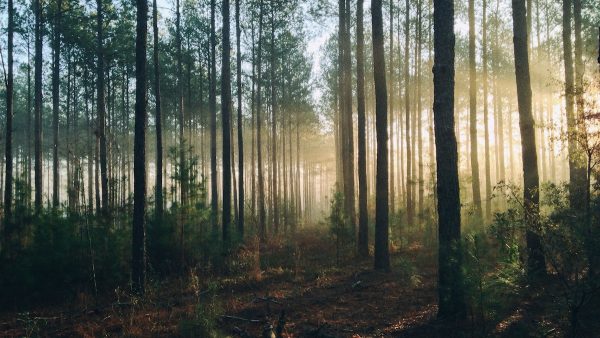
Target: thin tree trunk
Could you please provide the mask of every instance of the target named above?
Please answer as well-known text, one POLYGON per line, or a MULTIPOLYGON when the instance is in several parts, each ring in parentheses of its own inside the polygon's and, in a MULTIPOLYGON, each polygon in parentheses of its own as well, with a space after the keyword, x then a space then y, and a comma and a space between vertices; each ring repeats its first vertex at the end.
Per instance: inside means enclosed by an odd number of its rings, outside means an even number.
POLYGON ((102 213, 106 216, 109 211, 109 207, 107 158, 107 143, 105 130, 106 122, 105 90, 104 79, 105 74, 104 63, 103 37, 104 33, 103 10, 103 0, 96 0, 97 4, 97 90, 97 107, 98 131, 97 131, 100 143, 100 165, 101 187, 101 191, 102 213))
POLYGON ((358 239, 358 254, 364 258, 369 255, 368 240, 368 219, 367 196, 367 182, 366 159, 366 141, 365 130, 366 132, 365 109, 364 76, 364 49, 363 14, 363 0, 357 0, 357 25, 356 29, 357 43, 356 51, 357 77, 357 103, 358 125, 358 158, 359 212, 358 239))
MULTIPOLYGON (((55 209, 59 206, 59 187, 60 183, 58 146, 59 148, 59 99, 60 81, 59 77, 60 67, 60 58, 61 44, 59 27, 61 27, 61 21, 62 1, 58 0, 56 3, 52 47, 53 54, 52 71, 52 115, 53 143, 52 147, 53 153, 53 183, 52 204, 55 209)), ((67 187, 69 184, 67 181, 67 187)))
POLYGON ((4 203, 4 227, 7 240, 12 230, 12 212, 13 190, 13 155, 12 151, 13 123, 13 93, 14 77, 13 73, 14 27, 14 16, 15 12, 13 0, 8 0, 8 5, 7 12, 8 17, 7 38, 7 64, 8 68, 6 82, 6 133, 5 156, 6 167, 5 176, 4 203))
POLYGON ((41 0, 34 0, 35 24, 35 69, 34 73, 35 89, 35 94, 34 113, 35 117, 34 128, 35 138, 34 142, 35 162, 34 168, 35 202, 35 208, 36 214, 40 214, 42 207, 42 193, 43 185, 42 178, 43 174, 42 161, 42 89, 42 60, 43 22, 41 0))
POLYGON ((482 217, 481 196, 480 189, 478 151, 477 122, 477 105, 476 101, 477 89, 476 81, 475 38, 474 0, 469 0, 468 13, 469 11, 469 96, 470 136, 470 145, 472 185, 472 190, 475 216, 476 221, 480 221, 482 217))
POLYGON ((216 45, 216 37, 215 14, 216 8, 215 0, 211 0, 210 7, 211 14, 210 23, 210 56, 210 80, 209 99, 210 121, 210 146, 211 168, 211 222, 213 234, 216 236, 218 229, 218 183, 217 160, 216 129, 216 45))
POLYGON ((244 164, 244 152, 243 133, 242 102, 242 90, 241 69, 242 65, 241 60, 241 38, 240 15, 240 0, 235 0, 236 39, 236 65, 237 103, 237 127, 238 149, 238 170, 239 174, 238 181, 238 221, 237 228, 240 238, 243 238, 244 234, 244 164))
POLYGON ((262 122, 261 118, 262 106, 262 91, 261 93, 262 86, 261 82, 262 76, 262 41, 263 19, 263 0, 260 0, 259 11, 258 55, 257 66, 258 64, 257 75, 257 93, 256 114, 257 136, 257 146, 258 188, 258 203, 259 215, 258 219, 259 227, 259 233, 261 241, 266 240, 266 219, 265 200, 264 183, 262 157, 262 137, 261 133, 262 129, 262 122))
POLYGON ((271 178, 271 195, 273 210, 272 209, 273 217, 272 219, 273 223, 274 232, 278 234, 279 228, 279 212, 278 175, 277 146, 277 99, 275 89, 275 70, 276 66, 275 43, 275 27, 274 4, 271 2, 271 36, 270 67, 271 111, 272 118, 271 125, 271 136, 272 140, 271 145, 271 162, 270 166, 272 175, 271 178))
POLYGON ((231 183, 231 123, 231 82, 230 59, 230 5, 229 0, 223 0, 222 5, 222 17, 223 21, 222 36, 222 54, 221 77, 221 102, 222 124, 222 132, 223 142, 222 146, 223 176, 223 205, 222 228, 222 233, 224 252, 228 250, 230 239, 231 207, 231 183))
POLYGON ((417 153, 418 164, 417 168, 418 172, 418 214, 419 218, 423 217, 424 193, 423 161, 423 149, 422 126, 422 93, 421 89, 422 85, 422 0, 417 1, 417 42, 416 79, 417 83, 416 96, 416 103, 417 111, 416 109, 417 122, 416 126, 417 134, 417 153))
POLYGON ((563 0, 563 30, 562 34, 564 57, 565 83, 565 94, 567 129, 567 133, 569 169, 569 192, 571 205, 575 210, 584 211, 582 198, 585 172, 582 172, 582 167, 577 162, 577 156, 578 150, 576 138, 576 118, 574 110, 574 103, 576 87, 573 71, 573 54, 571 37, 572 5, 574 0, 563 0))
POLYGON ((183 86, 182 47, 180 1, 176 0, 176 31, 177 65, 177 73, 178 109, 179 135, 179 154, 181 182, 180 185, 180 196, 182 205, 187 205, 188 195, 188 165, 185 158, 186 150, 185 129, 184 131, 185 124, 185 120, 183 86))
POLYGON ((158 13, 157 0, 153 0, 153 51, 155 91, 155 121, 156 143, 156 166, 155 189, 155 210, 157 218, 161 220, 163 213, 163 155, 162 117, 161 96, 159 52, 158 27, 158 13))
POLYGON ((405 35, 404 66, 404 84, 405 92, 404 90, 405 104, 405 119, 406 161, 406 198, 407 220, 407 225, 412 225, 414 221, 414 211, 412 190, 412 178, 413 174, 412 169, 412 161, 411 136, 410 92, 409 79, 410 75, 409 70, 409 59, 410 11, 410 1, 406 0, 405 7, 405 35))
POLYGON ((483 77, 483 106, 484 130, 485 164, 485 176, 486 194, 485 221, 491 221, 491 202, 492 196, 491 179, 490 156, 490 146, 488 100, 488 64, 487 41, 487 0, 483 0, 482 31, 482 49, 483 77))
MULTIPOLYGON (((389 108, 389 125, 392 129, 394 125, 394 99, 395 95, 394 86, 395 81, 394 48, 394 10, 393 1, 389 0, 389 5, 389 50, 389 59, 388 63, 389 67, 389 76, 387 86, 389 89, 389 96, 388 100, 389 108)), ((394 165, 395 149, 393 139, 389 143, 389 188, 390 210, 393 214, 396 210, 395 193, 395 169, 394 165)))

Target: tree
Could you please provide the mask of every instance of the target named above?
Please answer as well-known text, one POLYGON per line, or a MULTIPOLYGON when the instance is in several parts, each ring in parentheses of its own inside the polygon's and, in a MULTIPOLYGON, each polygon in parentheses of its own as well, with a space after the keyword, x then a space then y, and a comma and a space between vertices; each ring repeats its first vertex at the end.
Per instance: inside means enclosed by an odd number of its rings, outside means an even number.
POLYGON ((571 206, 577 210, 585 211, 582 197, 585 187, 585 171, 577 160, 577 155, 578 151, 577 142, 574 138, 576 125, 576 119, 574 110, 575 86, 573 63, 573 51, 571 37, 572 31, 571 27, 573 0, 565 0, 562 2, 563 16, 563 28, 562 35, 564 58, 565 86, 565 96, 567 129, 567 133, 569 136, 567 140, 568 146, 569 174, 569 193, 571 206))
POLYGON ((433 69, 434 81, 434 128, 436 148, 437 178, 437 204, 439 231, 438 276, 438 283, 439 303, 438 316, 443 318, 452 317, 460 319, 466 317, 466 306, 464 296, 462 268, 462 257, 460 248, 461 232, 460 200, 458 174, 458 158, 456 138, 454 130, 454 87, 455 64, 454 1, 442 0, 434 0, 434 65, 433 69))
POLYGON ((158 219, 162 218, 164 201, 163 200, 163 149, 161 100, 160 81, 159 46, 158 33, 158 12, 157 1, 153 0, 153 40, 154 44, 153 53, 154 70, 155 92, 155 98, 156 110, 155 117, 156 139, 156 165, 155 188, 155 211, 158 219))
POLYGON ((413 185, 412 179, 413 175, 412 167, 412 157, 411 140, 410 136, 411 132, 410 101, 410 96, 409 79, 410 75, 409 70, 410 69, 409 64, 410 63, 409 56, 410 14, 410 4, 409 0, 406 0, 405 7, 405 26, 404 28, 405 32, 404 61, 404 86, 405 90, 404 94, 406 121, 405 130, 406 134, 405 143, 406 151, 406 194, 407 224, 412 225, 414 218, 413 185))
POLYGON ((474 0, 469 0, 468 4, 469 20, 469 105, 470 127, 470 140, 471 150, 470 148, 471 162, 472 188, 473 199, 475 210, 475 214, 474 215, 477 220, 481 220, 482 213, 480 187, 479 172, 478 153, 477 146, 478 142, 477 135, 477 108, 476 97, 477 89, 476 80, 475 41, 475 29, 474 6, 474 0))
POLYGON ((259 235, 262 242, 266 239, 266 216, 265 203, 264 180, 262 154, 262 136, 261 132, 262 126, 261 114, 262 110, 262 87, 261 83, 262 75, 262 46, 263 14, 263 0, 259 0, 259 18, 258 41, 257 73, 256 106, 256 135, 257 158, 258 194, 258 203, 259 215, 258 219, 259 229, 259 235))
POLYGON ((340 71, 339 76, 339 103, 341 148, 342 162, 342 175, 344 198, 345 214, 350 227, 354 228, 355 221, 354 174, 354 163, 352 113, 351 59, 350 36, 350 12, 349 3, 345 0, 338 0, 338 7, 339 25, 338 30, 339 40, 338 44, 339 52, 340 71))
POLYGON ((135 73, 136 79, 135 127, 134 158, 134 203, 132 233, 132 289, 139 294, 144 294, 145 286, 145 219, 146 197, 146 158, 145 153, 146 139, 147 109, 147 83, 146 64, 148 5, 147 0, 136 0, 137 16, 136 33, 136 69, 135 73))
POLYGON ((278 173, 277 148, 277 124, 278 110, 277 97, 275 89, 276 83, 275 70, 277 66, 276 63, 275 40, 275 4, 271 2, 270 10, 271 12, 271 17, 270 66, 271 111, 271 115, 272 119, 271 124, 271 132, 272 136, 271 149, 271 187, 271 192, 273 223, 273 229, 276 234, 279 229, 279 212, 278 173))
POLYGON ((230 237, 229 231, 231 219, 231 124, 231 83, 230 60, 230 21, 229 0, 223 0, 222 5, 222 17, 223 21, 222 38, 222 54, 221 77, 221 102, 222 124, 222 132, 223 142, 222 146, 223 176, 222 188, 223 200, 223 210, 222 227, 223 245, 226 250, 228 248, 230 237))
POLYGON ((238 170, 239 174, 238 181, 238 208, 239 212, 237 228, 241 238, 243 238, 244 232, 244 155, 244 151, 242 117, 242 90, 241 69, 242 65, 241 60, 241 38, 240 15, 240 0, 235 0, 236 35, 236 74, 237 96, 237 129, 238 153, 238 170))
POLYGON ((61 21, 62 15, 62 0, 57 0, 54 16, 54 25, 52 47, 53 54, 52 71, 52 111, 53 145, 53 185, 52 204, 55 209, 59 206, 59 186, 60 182, 59 167, 59 156, 58 152, 59 144, 59 114, 60 66, 61 34, 60 30, 62 25, 61 21))
POLYGON ((96 84, 97 88, 97 134, 99 138, 100 146, 100 165, 102 214, 107 215, 109 211, 108 177, 107 156, 106 121, 105 83, 104 72, 105 74, 104 59, 104 48, 103 44, 104 38, 104 19, 103 0, 96 0, 97 10, 97 63, 96 72, 97 80, 96 84))
POLYGON ((488 221, 491 219, 491 207, 492 193, 491 180, 490 155, 489 119, 488 118, 489 114, 488 103, 488 62, 487 29, 487 0, 483 0, 482 31, 482 53, 483 75, 483 107, 484 129, 485 166, 485 174, 486 196, 486 207, 485 220, 488 221))
POLYGON ((521 134, 522 156, 524 181, 523 186, 525 214, 525 220, 528 227, 526 231, 526 239, 528 251, 528 258, 527 263, 528 275, 533 276, 545 273, 545 261, 539 236, 534 230, 538 218, 539 210, 539 182, 534 123, 532 113, 530 73, 529 67, 528 44, 525 8, 525 0, 512 0, 513 32, 514 36, 513 41, 514 45, 515 65, 520 130, 521 134))
POLYGON ((34 143, 35 161, 34 168, 35 208, 36 214, 40 214, 42 207, 42 158, 42 74, 43 22, 41 0, 34 0, 35 24, 35 37, 34 86, 34 116, 35 114, 34 123, 34 143))
POLYGON ((210 124, 210 151, 211 173, 211 222, 214 235, 216 235, 218 227, 218 199, 217 182, 218 178, 217 167, 216 129, 216 45, 215 10, 216 5, 215 0, 211 0, 210 5, 210 63, 209 98, 210 124))
POLYGON ((388 140, 387 127, 387 95, 385 67, 384 44, 382 10, 382 0, 372 0, 371 5, 372 22, 373 44, 373 56, 374 72, 376 116, 377 150, 376 199, 376 216, 374 264, 375 269, 389 271, 390 269, 388 230, 388 215, 389 211, 388 198, 388 155, 387 144, 388 140))
MULTIPOLYGON (((177 80, 178 102, 179 142, 179 155, 181 180, 180 189, 180 201, 182 205, 187 205, 188 201, 188 172, 186 160, 185 129, 184 131, 185 122, 183 81, 182 50, 181 16, 180 5, 180 1, 176 0, 176 37, 177 59, 177 80)), ((181 234, 183 240, 183 225, 182 223, 181 234)))
POLYGON ((6 134, 5 157, 6 166, 5 171, 4 209, 4 226, 6 231, 12 220, 13 168, 12 142, 13 132, 13 95, 14 88, 13 61, 13 56, 14 44, 13 40, 15 27, 14 18, 14 5, 13 0, 8 0, 8 9, 7 45, 7 64, 8 68, 5 86, 6 86, 6 134))
POLYGON ((367 197, 367 181, 366 158, 366 124, 364 82, 364 43, 363 20, 363 4, 364 0, 357 0, 357 15, 356 36, 357 40, 356 55, 357 79, 357 103, 358 125, 358 176, 359 214, 358 237, 358 251, 359 255, 365 257, 369 255, 368 240, 368 220, 367 197))

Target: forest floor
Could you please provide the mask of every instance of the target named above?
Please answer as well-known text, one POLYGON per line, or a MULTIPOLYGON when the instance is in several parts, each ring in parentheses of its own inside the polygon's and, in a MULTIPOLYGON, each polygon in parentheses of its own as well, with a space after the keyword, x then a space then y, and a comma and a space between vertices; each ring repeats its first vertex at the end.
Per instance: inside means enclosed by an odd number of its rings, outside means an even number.
MULTIPOLYGON (((325 231, 305 230, 296 234, 294 245, 282 239, 270 241, 261 251, 260 263, 253 247, 244 247, 237 251, 237 268, 246 272, 224 276, 210 276, 199 271, 191 271, 186 278, 149 284, 146 298, 138 299, 117 291, 96 302, 83 295, 68 304, 38 308, 27 313, 0 313, 0 337, 39 336, 46 337, 96 337, 100 336, 187 337, 231 336, 236 337, 262 337, 265 327, 281 328, 283 337, 472 337, 484 336, 513 337, 529 336, 529 327, 545 319, 538 302, 524 300, 507 313, 503 320, 482 325, 470 320, 459 325, 460 331, 452 328, 457 326, 437 321, 436 257, 421 245, 413 244, 404 248, 393 248, 391 273, 373 271, 371 260, 344 259, 337 262, 335 249, 325 231)), ((550 329, 547 336, 555 336, 559 331, 550 329)))

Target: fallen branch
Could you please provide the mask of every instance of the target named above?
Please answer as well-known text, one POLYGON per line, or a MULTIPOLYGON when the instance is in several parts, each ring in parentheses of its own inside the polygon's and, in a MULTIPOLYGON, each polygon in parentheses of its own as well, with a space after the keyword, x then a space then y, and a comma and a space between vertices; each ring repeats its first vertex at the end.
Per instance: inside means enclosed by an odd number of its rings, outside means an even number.
POLYGON ((282 303, 276 300, 272 297, 257 297, 253 299, 252 303, 264 302, 277 304, 279 305, 283 305, 282 303))
POLYGON ((229 319, 243 321, 254 323, 262 323, 263 321, 255 319, 249 319, 241 317, 228 315, 222 315, 221 317, 225 319, 229 319))

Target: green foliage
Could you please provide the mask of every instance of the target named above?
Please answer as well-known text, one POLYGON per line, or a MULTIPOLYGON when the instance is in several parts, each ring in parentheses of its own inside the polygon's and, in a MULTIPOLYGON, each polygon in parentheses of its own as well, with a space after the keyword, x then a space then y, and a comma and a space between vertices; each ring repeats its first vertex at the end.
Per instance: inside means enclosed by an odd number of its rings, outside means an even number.
POLYGON ((498 320, 521 295, 521 291, 525 284, 525 270, 519 259, 513 255, 511 250, 505 250, 502 245, 497 244, 506 239, 500 239, 494 235, 481 232, 471 232, 465 236, 462 244, 464 264, 464 285, 472 319, 477 322, 482 331, 482 334, 486 334, 489 328, 486 323, 498 320))
POLYGON ((339 264, 343 253, 349 248, 349 244, 353 243, 354 235, 354 229, 349 226, 350 223, 344 211, 344 197, 340 189, 336 188, 332 195, 333 196, 330 202, 330 214, 328 218, 330 230, 330 234, 336 246, 336 262, 339 264))
POLYGON ((217 297, 218 284, 212 282, 208 284, 208 290, 205 291, 199 301, 192 318, 184 320, 179 323, 179 333, 184 337, 211 337, 209 338, 226 337, 217 328, 217 322, 223 313, 223 309, 217 297))
POLYGON ((17 225, 22 231, 21 244, 13 250, 3 250, 0 257, 0 306, 7 307, 17 305, 24 306, 33 302, 53 302, 72 297, 79 291, 94 291, 94 284, 105 290, 126 280, 129 262, 129 258, 130 232, 124 229, 108 229, 94 218, 65 217, 58 211, 45 211, 31 222, 17 225))
MULTIPOLYGON (((73 297, 79 292, 97 293, 127 283, 129 278, 131 250, 131 218, 127 209, 114 211, 110 223, 100 216, 68 212, 63 208, 43 211, 35 217, 28 197, 32 194, 23 176, 15 181, 15 215, 11 239, 0 253, 0 307, 27 306, 34 303, 59 301, 73 297)), ((185 266, 208 265, 210 259, 220 253, 220 243, 209 228, 210 209, 205 205, 206 192, 203 178, 198 176, 196 158, 189 158, 190 203, 184 206, 175 202, 159 219, 155 216, 147 218, 147 247, 149 276, 163 276, 181 272, 185 266), (180 265, 182 257, 184 266, 180 265)))

